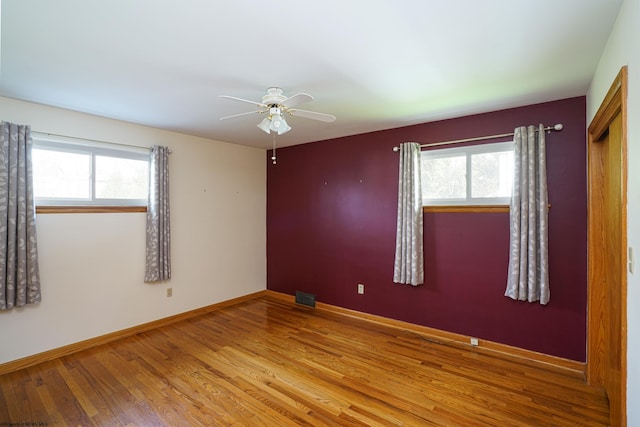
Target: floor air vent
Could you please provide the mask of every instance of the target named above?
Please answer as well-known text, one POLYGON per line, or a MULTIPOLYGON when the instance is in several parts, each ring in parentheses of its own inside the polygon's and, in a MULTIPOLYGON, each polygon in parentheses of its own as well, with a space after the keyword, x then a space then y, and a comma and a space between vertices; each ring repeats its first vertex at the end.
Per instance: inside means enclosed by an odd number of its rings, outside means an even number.
POLYGON ((316 300, 316 296, 312 294, 296 291, 295 298, 295 302, 298 304, 305 305, 311 307, 315 307, 316 300))

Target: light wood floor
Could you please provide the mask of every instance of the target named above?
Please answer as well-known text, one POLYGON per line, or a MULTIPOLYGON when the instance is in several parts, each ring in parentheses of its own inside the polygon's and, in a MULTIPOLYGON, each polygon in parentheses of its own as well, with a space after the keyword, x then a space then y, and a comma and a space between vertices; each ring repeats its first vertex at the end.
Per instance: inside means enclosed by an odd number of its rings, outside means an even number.
POLYGON ((222 425, 245 426, 327 425, 558 426, 607 426, 608 411, 606 399, 601 392, 591 389, 574 375, 526 365, 477 353, 471 349, 434 341, 417 334, 329 312, 309 309, 263 297, 2 376, 0 380, 0 425, 139 426, 205 426, 222 425))

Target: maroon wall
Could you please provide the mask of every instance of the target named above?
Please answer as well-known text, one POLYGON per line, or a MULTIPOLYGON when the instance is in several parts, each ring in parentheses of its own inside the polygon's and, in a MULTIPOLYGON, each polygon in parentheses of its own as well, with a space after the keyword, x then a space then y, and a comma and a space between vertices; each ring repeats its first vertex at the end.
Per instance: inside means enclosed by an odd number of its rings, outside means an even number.
POLYGON ((586 97, 564 100, 278 149, 278 164, 272 166, 267 152, 267 288, 292 295, 296 290, 315 294, 321 302, 580 361, 585 361, 587 269, 586 256, 586 97), (508 262, 509 227, 508 213, 429 213, 424 215, 425 284, 417 287, 392 283, 395 243, 398 166, 398 155, 391 148, 406 140, 425 143, 510 132, 519 125, 538 124, 564 124, 564 130, 547 135, 549 201, 552 206, 549 216, 550 303, 545 306, 512 300, 504 296, 508 262), (365 283, 365 295, 357 295, 357 283, 365 283))

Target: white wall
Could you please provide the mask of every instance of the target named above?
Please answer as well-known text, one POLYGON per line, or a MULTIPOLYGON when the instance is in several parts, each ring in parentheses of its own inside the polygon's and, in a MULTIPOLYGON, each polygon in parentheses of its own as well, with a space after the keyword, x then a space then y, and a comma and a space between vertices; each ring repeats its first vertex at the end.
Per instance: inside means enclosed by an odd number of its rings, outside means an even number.
POLYGON ((628 65, 629 90, 628 97, 628 245, 636 251, 636 260, 635 274, 628 273, 628 298, 627 311, 628 315, 627 390, 627 413, 629 426, 640 425, 640 309, 640 264, 640 205, 640 120, 640 49, 637 44, 640 39, 640 0, 625 0, 619 13, 617 20, 599 64, 587 96, 588 123, 590 123, 615 77, 623 65, 628 65))
POLYGON ((42 294, 42 303, 0 314, 0 364, 90 338, 266 289, 266 163, 264 150, 220 142, 0 97, 0 120, 31 125, 33 131, 44 132, 140 146, 163 145, 171 147, 170 176, 172 243, 172 279, 167 283, 149 284, 143 283, 145 248, 145 213, 79 214, 41 214, 37 216, 42 294), (166 298, 166 287, 173 287, 173 298, 166 298))

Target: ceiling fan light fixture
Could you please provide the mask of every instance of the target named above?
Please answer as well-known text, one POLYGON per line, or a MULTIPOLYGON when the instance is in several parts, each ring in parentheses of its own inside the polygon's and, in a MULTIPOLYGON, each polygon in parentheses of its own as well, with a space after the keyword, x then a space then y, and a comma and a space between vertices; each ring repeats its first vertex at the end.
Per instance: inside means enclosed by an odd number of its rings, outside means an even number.
POLYGON ((268 134, 271 132, 270 126, 271 124, 271 120, 268 118, 270 117, 266 117, 256 126, 259 128, 263 131, 268 134))
POLYGON ((287 123, 283 117, 279 115, 277 115, 276 117, 275 115, 275 120, 272 120, 272 129, 277 132, 278 135, 281 135, 291 130, 292 129, 287 123))
POLYGON ((281 114, 281 109, 277 107, 271 107, 269 116, 266 117, 256 126, 269 135, 272 132, 276 133, 280 135, 284 134, 292 129, 281 114))

